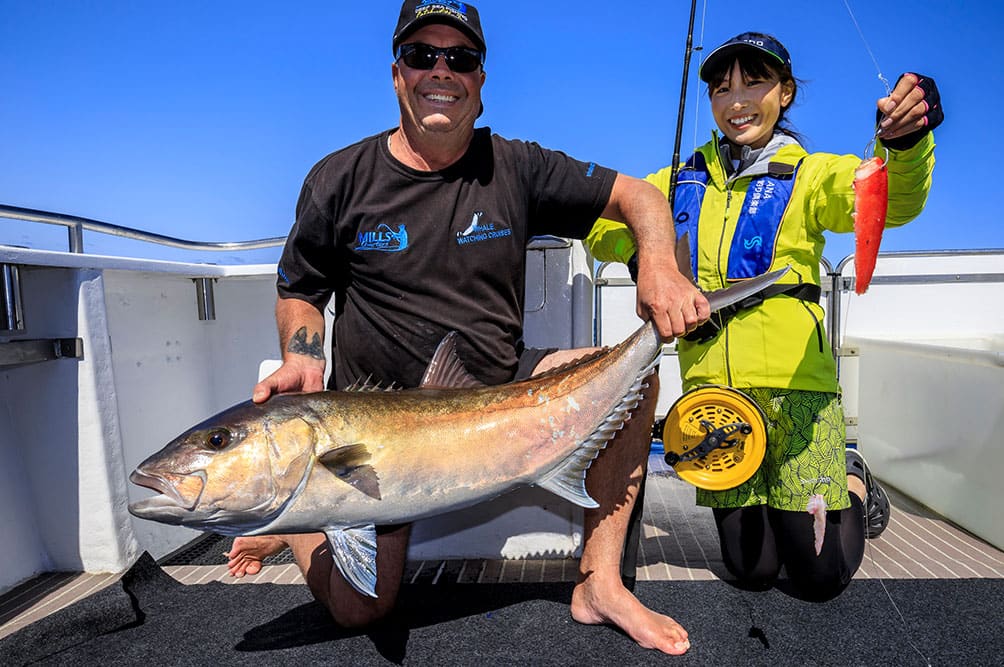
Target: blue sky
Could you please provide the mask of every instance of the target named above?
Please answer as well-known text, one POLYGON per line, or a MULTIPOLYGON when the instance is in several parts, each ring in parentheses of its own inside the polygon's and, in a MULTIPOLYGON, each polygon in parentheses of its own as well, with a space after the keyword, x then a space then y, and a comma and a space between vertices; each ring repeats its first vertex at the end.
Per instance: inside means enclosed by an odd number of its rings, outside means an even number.
MULTIPOLYGON (((390 39, 400 6, 398 0, 269 2, 182 0, 176 1, 0 0, 0 203, 72 214, 191 240, 229 241, 286 235, 291 224, 298 191, 308 169, 326 153, 397 124, 398 113, 391 83, 390 39)), ((690 1, 662 0, 623 2, 483 0, 479 5, 488 45, 482 124, 507 137, 526 139, 641 177, 670 163, 672 154, 690 1)), ((936 131, 938 164, 927 210, 907 227, 885 233, 882 250, 1004 247, 994 188, 1004 141, 990 120, 1001 113, 1004 5, 997 0, 951 3, 927 0, 847 0, 889 83, 907 69, 935 77, 944 97, 948 120, 936 131)), ((796 76, 805 81, 790 117, 811 150, 861 154, 871 135, 875 100, 885 92, 843 0, 774 4, 711 0, 698 6, 694 43, 709 50, 737 32, 756 30, 775 34, 791 51, 796 76)), ((239 257, 150 248, 88 232, 84 239, 87 252, 215 261, 274 261, 279 251, 258 251, 239 257)), ((707 99, 696 78, 699 51, 692 60, 682 154, 707 140, 712 126, 707 99)), ((65 250, 66 232, 0 219, 0 242, 65 250)), ((825 256, 835 263, 853 251, 852 236, 831 236, 825 256)))

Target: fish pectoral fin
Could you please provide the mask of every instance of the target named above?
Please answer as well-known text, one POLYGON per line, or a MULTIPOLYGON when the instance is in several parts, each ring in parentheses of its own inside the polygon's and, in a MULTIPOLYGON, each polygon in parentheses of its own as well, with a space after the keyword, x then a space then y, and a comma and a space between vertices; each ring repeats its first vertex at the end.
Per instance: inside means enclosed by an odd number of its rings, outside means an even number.
POLYGON ((376 556, 377 548, 375 527, 372 523, 363 526, 344 528, 327 528, 325 532, 335 565, 347 581, 360 593, 374 598, 378 597, 375 589, 377 577, 376 556))
POLYGON ((381 499, 379 479, 377 472, 369 462, 372 456, 365 444, 357 443, 327 452, 318 457, 318 461, 327 469, 341 479, 366 495, 377 500, 381 499))
POLYGON ((357 467, 368 464, 372 457, 368 447, 362 443, 354 443, 356 444, 343 445, 322 453, 318 456, 318 460, 325 466, 334 471, 343 468, 347 469, 357 467))

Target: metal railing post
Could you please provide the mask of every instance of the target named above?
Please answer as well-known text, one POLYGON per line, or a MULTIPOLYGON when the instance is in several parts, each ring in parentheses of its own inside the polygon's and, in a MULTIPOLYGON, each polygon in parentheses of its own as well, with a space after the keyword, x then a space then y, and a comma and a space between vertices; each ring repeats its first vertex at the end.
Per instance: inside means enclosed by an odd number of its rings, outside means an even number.
POLYGON ((198 316, 200 321, 212 321, 216 319, 213 283, 216 282, 214 278, 199 277, 193 279, 196 289, 198 316))
POLYGON ((69 252, 78 254, 82 254, 84 251, 83 236, 83 226, 81 222, 77 222, 67 226, 69 248, 69 252))
POLYGON ((21 289, 20 284, 19 269, 17 265, 0 263, 0 331, 7 332, 19 332, 24 330, 21 289))

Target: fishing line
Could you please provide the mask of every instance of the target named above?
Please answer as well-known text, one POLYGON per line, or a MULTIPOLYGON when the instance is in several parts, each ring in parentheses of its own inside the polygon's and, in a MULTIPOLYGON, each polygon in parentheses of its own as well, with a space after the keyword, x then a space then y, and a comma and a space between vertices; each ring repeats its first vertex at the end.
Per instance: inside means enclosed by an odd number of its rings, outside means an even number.
MULTIPOLYGON (((850 8, 850 4, 847 0, 843 0, 843 6, 847 8, 847 12, 864 46, 864 50, 868 52, 868 56, 875 67, 875 71, 879 74, 879 78, 886 90, 886 97, 894 93, 890 86, 889 81, 882 72, 882 67, 871 48, 853 12, 850 8)), ((927 666, 931 667, 931 659, 914 643, 907 620, 903 613, 886 584, 885 580, 879 577, 879 582, 889 601, 903 625, 905 638, 910 646, 924 661, 927 666)), ((872 567, 877 569, 875 562, 873 547, 865 541, 865 551, 872 567)), ((861 480, 865 482, 864 504, 864 511, 865 521, 867 521, 867 496, 871 489, 866 480, 861 480)), ((842 325, 845 333, 846 330, 848 317, 843 317, 842 325)), ((877 127, 875 130, 875 138, 877 138, 877 127)), ((865 148, 865 155, 869 151, 865 148)), ((870 140, 873 143, 875 139, 870 140)), ((848 307, 850 299, 848 299, 848 307)))
MULTIPOLYGON (((695 84, 693 123, 693 138, 691 154, 697 153, 698 145, 698 133, 701 98, 700 90, 701 88, 701 81, 699 76, 695 84)), ((698 73, 703 63, 704 43, 707 11, 708 7, 708 0, 704 0, 702 7, 702 11, 700 29, 699 44, 694 50, 698 52, 698 60, 697 65, 698 73)))
POLYGON ((842 0, 858 33, 862 41, 867 52, 872 60, 878 74, 878 78, 882 83, 885 89, 887 96, 891 95, 891 89, 888 81, 883 74, 876 58, 847 0, 842 0))
MULTIPOLYGON (((892 596, 885 583, 883 578, 877 577, 878 580, 890 603, 900 619, 904 629, 903 635, 910 646, 924 661, 926 667, 932 667, 932 663, 928 657, 912 640, 909 630, 906 618, 892 596)), ((866 551, 873 567, 878 568, 874 556, 874 548, 866 541, 866 551)), ((868 495, 871 491, 871 485, 868 484, 867 480, 864 480, 866 488, 866 494, 863 506, 865 513, 865 520, 867 523, 867 499, 868 495)))

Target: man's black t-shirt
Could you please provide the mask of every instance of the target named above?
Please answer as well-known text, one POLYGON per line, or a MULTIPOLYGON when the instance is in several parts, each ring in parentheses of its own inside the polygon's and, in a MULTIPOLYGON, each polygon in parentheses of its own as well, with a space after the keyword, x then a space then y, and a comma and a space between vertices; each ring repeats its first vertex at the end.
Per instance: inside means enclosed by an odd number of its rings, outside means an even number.
POLYGON ((511 380, 521 348, 526 243, 532 236, 544 234, 583 239, 608 202, 616 172, 528 142, 508 140, 479 128, 465 157, 441 172, 411 170, 390 155, 387 131, 324 157, 307 175, 297 207, 296 219, 279 263, 279 297, 303 299, 322 309, 336 294, 336 317, 332 346, 334 368, 328 386, 340 389, 367 377, 405 387, 417 386, 438 343, 450 330, 459 332, 458 353, 472 375, 489 385, 511 380))

